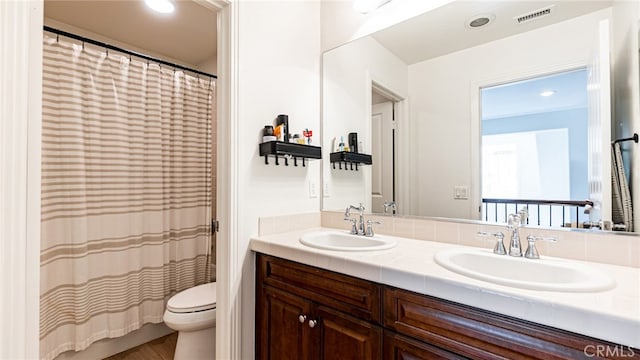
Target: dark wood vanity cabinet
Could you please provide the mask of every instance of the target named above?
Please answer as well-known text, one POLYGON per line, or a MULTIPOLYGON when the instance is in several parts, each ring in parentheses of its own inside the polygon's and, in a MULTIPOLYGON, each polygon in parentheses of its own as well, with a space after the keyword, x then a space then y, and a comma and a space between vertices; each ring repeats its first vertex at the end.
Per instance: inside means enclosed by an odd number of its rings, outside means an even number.
MULTIPOLYGON (((390 287, 384 287, 384 328, 419 340, 423 343, 447 350, 460 356, 475 359, 596 359, 606 358, 615 359, 640 359, 640 351, 619 345, 550 327, 506 316, 437 298, 390 287)), ((422 357, 416 356, 410 359, 431 359, 431 356, 422 357)))
POLYGON ((256 358, 266 360, 299 359, 382 359, 381 296, 381 286, 370 282, 269 256, 258 254, 257 258, 256 305, 256 358))
POLYGON ((453 353, 436 347, 425 342, 420 341, 404 336, 388 330, 384 330, 384 359, 395 360, 420 360, 424 359, 437 360, 448 360, 467 359, 453 353))
POLYGON ((382 359, 382 327, 354 318, 343 313, 321 306, 320 305, 314 315, 318 319, 319 327, 319 335, 315 337, 319 344, 319 358, 328 360, 335 359, 382 359))
POLYGON ((256 313, 258 331, 256 335, 257 353, 257 359, 312 359, 311 354, 317 352, 315 342, 310 342, 313 328, 307 327, 306 318, 313 311, 313 303, 304 299, 270 287, 262 287, 261 292, 258 297, 259 301, 256 313), (305 316, 302 322, 298 321, 299 316, 305 316))
POLYGON ((256 307, 256 358, 261 360, 302 359, 381 359, 404 360, 431 359, 618 359, 640 359, 640 350, 623 346, 440 299, 399 289, 266 255, 257 254, 256 307))

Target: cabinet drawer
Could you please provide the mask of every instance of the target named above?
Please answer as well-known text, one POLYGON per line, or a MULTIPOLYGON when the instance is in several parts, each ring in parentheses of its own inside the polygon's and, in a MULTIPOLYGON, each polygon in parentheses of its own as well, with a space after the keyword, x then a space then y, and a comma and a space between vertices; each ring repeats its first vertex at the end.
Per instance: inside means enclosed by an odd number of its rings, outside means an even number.
POLYGON ((585 353, 585 349, 594 348, 598 345, 618 350, 616 355, 626 358, 640 356, 638 352, 633 353, 618 345, 557 329, 552 328, 443 300, 394 288, 384 287, 384 323, 385 327, 464 356, 479 359, 580 359, 595 358, 585 353))
POLYGON ((381 286, 377 284, 364 280, 324 270, 262 254, 257 254, 257 261, 258 283, 263 283, 323 304, 327 306, 347 313, 361 319, 377 323, 381 323, 381 306, 380 302, 381 286))
POLYGON ((392 332, 385 329, 384 336, 384 359, 389 360, 462 360, 467 358, 456 355, 452 353, 428 344, 392 332))

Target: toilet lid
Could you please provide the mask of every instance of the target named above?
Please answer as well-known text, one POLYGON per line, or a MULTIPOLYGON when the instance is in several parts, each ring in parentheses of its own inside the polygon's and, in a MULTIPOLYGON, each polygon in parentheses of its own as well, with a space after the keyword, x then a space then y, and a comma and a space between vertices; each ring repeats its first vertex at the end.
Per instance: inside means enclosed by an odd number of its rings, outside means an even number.
POLYGON ((167 309, 172 312, 179 313, 185 313, 216 309, 216 285, 215 281, 210 283, 204 284, 193 287, 180 292, 170 298, 167 304, 167 309))

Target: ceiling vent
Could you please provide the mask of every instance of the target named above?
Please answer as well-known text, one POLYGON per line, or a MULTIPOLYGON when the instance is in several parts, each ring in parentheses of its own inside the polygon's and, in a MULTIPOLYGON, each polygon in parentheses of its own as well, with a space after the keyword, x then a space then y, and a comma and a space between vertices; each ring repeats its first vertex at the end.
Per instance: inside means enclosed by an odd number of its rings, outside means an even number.
POLYGON ((514 18, 517 22, 519 24, 524 23, 547 16, 551 14, 552 10, 555 5, 550 5, 550 6, 518 16, 514 18))

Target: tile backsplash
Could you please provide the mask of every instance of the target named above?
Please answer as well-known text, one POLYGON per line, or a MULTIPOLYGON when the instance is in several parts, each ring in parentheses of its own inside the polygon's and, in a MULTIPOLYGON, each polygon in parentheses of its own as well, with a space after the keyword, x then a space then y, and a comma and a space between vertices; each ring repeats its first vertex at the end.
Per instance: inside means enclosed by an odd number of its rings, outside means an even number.
POLYGON ((311 213, 303 213, 266 217, 260 217, 259 219, 258 234, 263 236, 292 231, 301 230, 309 228, 320 227, 321 225, 321 213, 317 212, 311 213))
MULTIPOLYGON (((560 229, 546 229, 534 227, 525 227, 520 229, 523 246, 523 252, 526 248, 526 236, 531 235, 557 238, 557 242, 553 243, 542 241, 536 242, 536 247, 541 255, 626 266, 640 267, 640 236, 628 234, 613 234, 595 231, 560 229)), ((381 234, 485 248, 492 248, 495 241, 493 237, 480 236, 477 232, 495 232, 502 231, 505 235, 505 245, 508 246, 509 235, 506 225, 494 225, 458 222, 436 219, 428 219, 370 215, 365 218, 383 222, 375 227, 376 232, 381 234)), ((325 211, 321 213, 321 226, 331 228, 348 229, 348 224, 343 220, 344 214, 340 212, 325 211)))
MULTIPOLYGON (((589 230, 547 229, 532 227, 525 227, 520 229, 524 252, 526 248, 526 236, 531 235, 557 238, 557 242, 553 243, 542 241, 535 243, 540 255, 634 267, 640 267, 640 236, 627 234, 613 234, 589 230)), ((485 248, 492 248, 494 244, 494 237, 481 236, 477 232, 487 232, 494 233, 500 231, 505 234, 505 245, 508 246, 509 235, 506 225, 494 225, 449 221, 445 219, 400 217, 373 215, 368 214, 365 219, 382 222, 374 228, 376 233, 409 238, 485 248)), ((323 211, 318 212, 265 217, 259 219, 259 235, 269 235, 312 228, 324 227, 348 230, 350 225, 345 221, 343 212, 323 211)))

